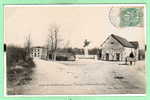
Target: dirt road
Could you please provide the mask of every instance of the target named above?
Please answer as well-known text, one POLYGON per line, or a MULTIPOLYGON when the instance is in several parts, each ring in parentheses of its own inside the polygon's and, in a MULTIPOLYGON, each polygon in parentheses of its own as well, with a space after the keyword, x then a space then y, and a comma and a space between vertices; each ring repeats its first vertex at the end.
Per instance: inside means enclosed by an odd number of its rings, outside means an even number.
POLYGON ((36 66, 36 67, 32 76, 32 81, 25 85, 21 86, 21 88, 17 91, 21 92, 18 94, 27 95, 64 95, 69 94, 73 95, 100 94, 141 94, 145 93, 145 78, 144 65, 143 61, 139 62, 138 61, 136 65, 131 66, 127 65, 121 65, 120 62, 108 62, 104 61, 86 60, 75 61, 57 62, 46 61, 37 59, 35 60, 36 66))

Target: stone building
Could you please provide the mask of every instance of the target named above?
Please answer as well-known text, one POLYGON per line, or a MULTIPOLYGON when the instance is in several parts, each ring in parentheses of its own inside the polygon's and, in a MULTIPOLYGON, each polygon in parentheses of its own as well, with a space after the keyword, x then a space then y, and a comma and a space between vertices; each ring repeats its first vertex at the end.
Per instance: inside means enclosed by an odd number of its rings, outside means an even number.
POLYGON ((132 54, 135 59, 137 60, 138 58, 138 51, 139 45, 137 41, 130 41, 130 42, 126 40, 126 39, 116 35, 112 34, 102 43, 101 48, 102 52, 101 53, 101 60, 114 61, 124 61, 132 54))
POLYGON ((31 50, 30 55, 32 58, 36 58, 45 59, 47 58, 47 49, 46 48, 37 46, 38 47, 32 47, 31 50))

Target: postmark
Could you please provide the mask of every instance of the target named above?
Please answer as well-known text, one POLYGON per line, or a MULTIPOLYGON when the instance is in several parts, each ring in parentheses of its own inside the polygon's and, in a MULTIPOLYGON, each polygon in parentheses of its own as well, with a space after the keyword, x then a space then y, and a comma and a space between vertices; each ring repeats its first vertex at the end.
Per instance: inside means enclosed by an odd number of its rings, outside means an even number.
POLYGON ((112 7, 109 12, 109 18, 110 22, 113 26, 118 28, 129 27, 143 27, 144 23, 143 16, 144 18, 144 14, 143 11, 144 11, 142 7, 125 7, 127 8, 123 7, 112 7))

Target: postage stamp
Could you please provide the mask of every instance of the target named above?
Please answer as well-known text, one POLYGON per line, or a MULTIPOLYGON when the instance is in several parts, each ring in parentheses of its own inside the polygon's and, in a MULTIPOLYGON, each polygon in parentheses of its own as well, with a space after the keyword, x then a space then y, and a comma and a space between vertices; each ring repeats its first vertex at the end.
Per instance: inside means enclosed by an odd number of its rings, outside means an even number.
POLYGON ((143 27, 144 23, 144 8, 140 7, 113 7, 110 9, 109 16, 110 22, 111 22, 113 26, 122 28, 125 27, 143 27))
POLYGON ((124 27, 139 26, 143 26, 143 8, 120 8, 120 27, 124 27))

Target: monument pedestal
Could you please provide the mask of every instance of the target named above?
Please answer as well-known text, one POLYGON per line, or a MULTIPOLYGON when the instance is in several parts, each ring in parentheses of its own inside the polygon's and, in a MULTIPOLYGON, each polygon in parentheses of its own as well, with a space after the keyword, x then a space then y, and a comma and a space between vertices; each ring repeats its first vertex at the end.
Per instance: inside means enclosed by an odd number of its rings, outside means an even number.
POLYGON ((84 47, 83 45, 84 49, 83 47, 84 51, 84 55, 76 55, 76 60, 82 59, 85 60, 97 60, 97 55, 89 55, 88 52, 88 46, 90 42, 86 40, 84 42, 84 47))
POLYGON ((81 60, 79 59, 86 60, 97 60, 97 55, 89 55, 88 52, 88 48, 86 47, 84 47, 84 55, 76 55, 76 60, 81 60))
POLYGON ((88 46, 84 47, 84 55, 87 56, 88 56, 88 48, 87 47, 88 46))

